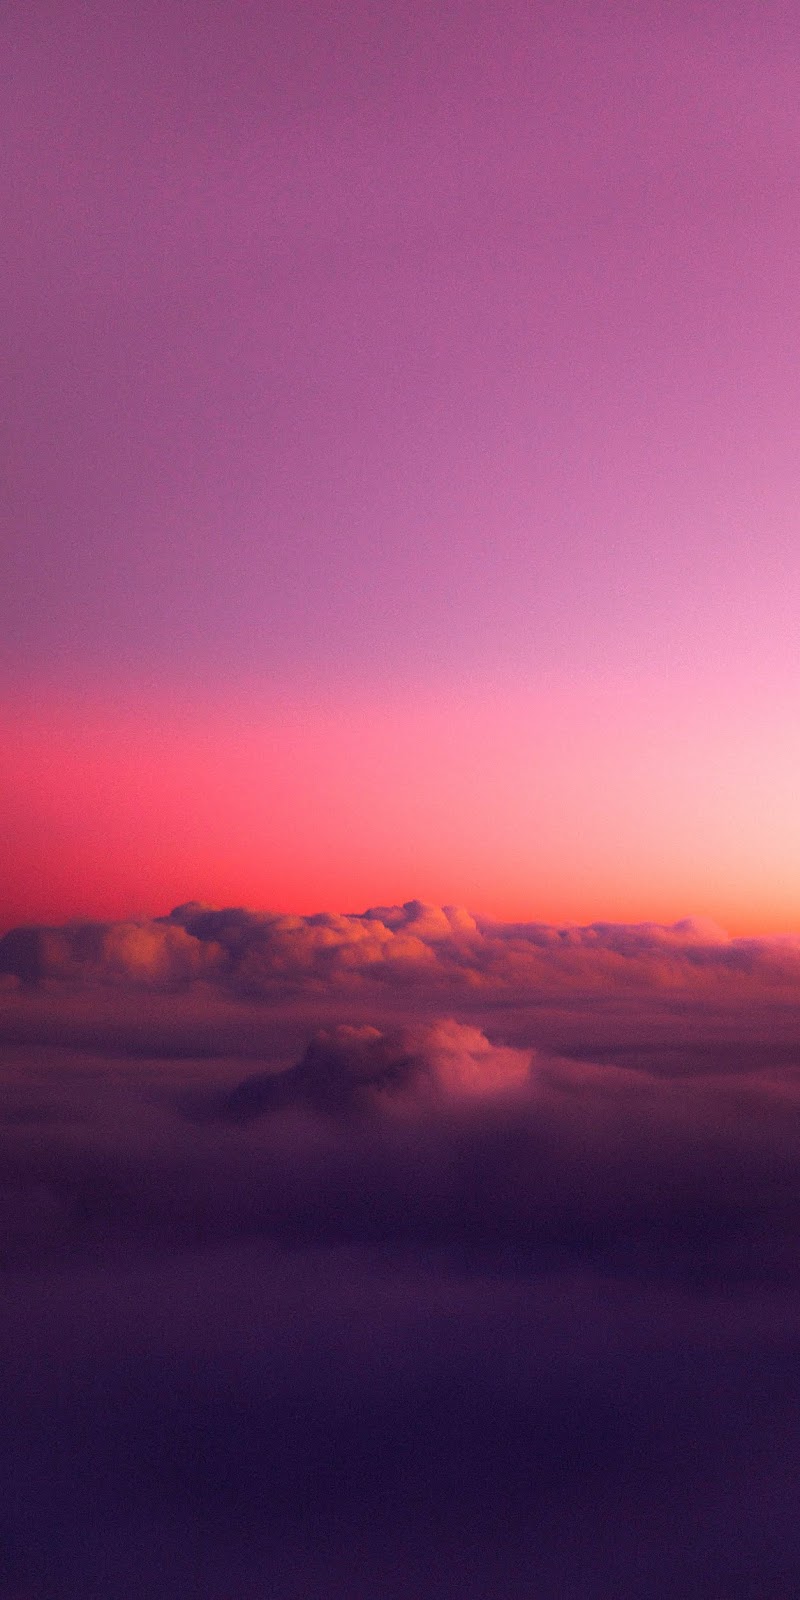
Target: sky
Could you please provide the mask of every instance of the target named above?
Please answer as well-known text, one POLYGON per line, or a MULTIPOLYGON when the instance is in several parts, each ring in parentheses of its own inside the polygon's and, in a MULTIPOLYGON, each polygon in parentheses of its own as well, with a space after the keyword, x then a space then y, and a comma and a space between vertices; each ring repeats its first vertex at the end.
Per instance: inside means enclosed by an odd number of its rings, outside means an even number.
POLYGON ((495 3, 30 0, 0 7, 2 414, 0 604, 0 1600, 796 1600, 800 1592, 800 950, 798 568, 800 13, 783 0, 501 0, 495 3))
POLYGON ((798 20, 788 3, 502 4, 293 5, 33 3, 3 16, 4 452, 0 626, 4 928, 21 921, 157 915, 190 898, 308 913, 425 898, 502 916, 573 922, 709 916, 739 934, 797 926, 797 482, 798 20))

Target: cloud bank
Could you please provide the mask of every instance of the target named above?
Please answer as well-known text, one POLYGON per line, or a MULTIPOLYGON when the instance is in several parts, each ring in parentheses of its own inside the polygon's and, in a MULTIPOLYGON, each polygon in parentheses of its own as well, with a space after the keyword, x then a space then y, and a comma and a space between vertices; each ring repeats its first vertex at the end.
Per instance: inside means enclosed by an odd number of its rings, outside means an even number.
POLYGON ((733 939, 711 922, 689 918, 672 925, 596 923, 588 926, 498 922, 476 918, 463 909, 412 901, 401 906, 372 908, 361 914, 278 915, 233 908, 214 910, 193 902, 174 909, 168 916, 147 921, 13 928, 0 941, 0 973, 27 983, 97 984, 172 989, 203 981, 235 995, 268 998, 296 986, 354 987, 367 981, 459 986, 490 991, 630 988, 653 986, 700 988, 715 982, 739 984, 746 980, 786 988, 800 983, 800 935, 733 939))
POLYGON ((154 922, 15 929, 1 942, 0 1262, 8 1296, 0 1330, 0 1391, 8 1424, 1 1454, 0 1596, 47 1600, 245 1596, 482 1600, 488 1593, 528 1600, 715 1600, 794 1596, 800 1583, 795 1480, 800 1461, 800 1037, 796 940, 732 940, 708 925, 568 928, 500 924, 416 903, 354 915, 290 918, 188 906, 154 922))

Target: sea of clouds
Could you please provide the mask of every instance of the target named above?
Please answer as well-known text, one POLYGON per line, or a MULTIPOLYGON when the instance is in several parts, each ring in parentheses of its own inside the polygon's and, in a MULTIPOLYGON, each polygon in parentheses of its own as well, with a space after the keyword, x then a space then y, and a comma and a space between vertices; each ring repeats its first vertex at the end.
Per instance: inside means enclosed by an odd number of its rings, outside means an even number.
POLYGON ((800 1592, 796 1505, 800 1444, 800 939, 731 939, 713 925, 505 924, 415 902, 348 916, 290 917, 188 905, 154 921, 14 929, 1 940, 0 1244, 6 1309, 0 1323, 0 1389, 6 1421, 0 1457, 0 1595, 6 1600, 159 1599, 412 1600, 784 1600, 800 1592))

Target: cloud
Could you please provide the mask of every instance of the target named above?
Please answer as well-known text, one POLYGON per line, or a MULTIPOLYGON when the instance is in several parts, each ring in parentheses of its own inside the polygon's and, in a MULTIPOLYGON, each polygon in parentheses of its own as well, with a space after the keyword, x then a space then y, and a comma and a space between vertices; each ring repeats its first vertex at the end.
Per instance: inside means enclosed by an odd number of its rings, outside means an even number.
POLYGON ((238 1085, 225 1102, 228 1115, 243 1120, 296 1103, 327 1112, 351 1112, 371 1106, 388 1111, 449 1097, 488 1095, 524 1084, 530 1072, 531 1052, 491 1044, 478 1029, 444 1019, 429 1028, 385 1033, 374 1027, 342 1025, 319 1033, 310 1043, 299 1064, 282 1072, 254 1075, 238 1085))
POLYGON ((0 1259, 7 1308, 0 1322, 1 1490, 0 1589, 42 1600, 131 1600, 146 1590, 173 1599, 324 1595, 343 1600, 552 1595, 598 1600, 791 1596, 800 1582, 796 1503, 800 1329, 800 1023, 795 942, 731 940, 708 925, 569 928, 499 924, 413 903, 354 916, 289 918, 188 906, 160 921, 16 930, 3 941, 0 1259))
POLYGON ((220 970, 223 951, 212 943, 196 939, 178 923, 148 922, 121 922, 108 924, 87 923, 55 928, 28 927, 12 929, 0 942, 0 971, 29 983, 48 981, 172 987, 220 970))
POLYGON ((688 919, 672 925, 598 923, 587 926, 492 922, 452 907, 441 908, 413 901, 399 907, 373 908, 361 914, 339 915, 325 912, 305 917, 252 912, 237 908, 215 910, 190 902, 165 917, 143 922, 95 923, 11 929, 0 942, 0 972, 24 982, 173 990, 200 982, 234 995, 266 999, 295 988, 338 991, 370 982, 499 994, 630 991, 647 989, 730 990, 748 984, 773 989, 800 985, 800 936, 733 940, 712 923, 688 919))
POLYGON ((792 1285, 800 1263, 800 1070, 795 1066, 687 1075, 558 1057, 540 1047, 519 1048, 452 1018, 400 1028, 358 1023, 318 1029, 292 1063, 277 1055, 258 1072, 241 1073, 241 1058, 104 1059, 40 1046, 18 1048, 16 1073, 7 1068, 0 1141, 3 1262, 10 1271, 55 1258, 112 1260, 120 1252, 171 1254, 260 1238, 276 1246, 434 1248, 477 1263, 494 1260, 533 1278, 565 1270, 595 1270, 637 1283, 792 1285))
POLYGON ((5 1112, 0 1120, 6 1260, 12 1266, 65 1252, 123 1247, 180 1249, 202 1240, 249 1238, 411 1242, 517 1252, 537 1268, 567 1262, 646 1277, 788 1281, 796 1255, 800 1019, 797 941, 733 940, 706 924, 568 927, 499 924, 412 902, 355 916, 286 917, 189 905, 155 921, 12 930, 0 947, 9 987, 0 1001, 0 1035, 21 1076, 5 1075, 5 1112))

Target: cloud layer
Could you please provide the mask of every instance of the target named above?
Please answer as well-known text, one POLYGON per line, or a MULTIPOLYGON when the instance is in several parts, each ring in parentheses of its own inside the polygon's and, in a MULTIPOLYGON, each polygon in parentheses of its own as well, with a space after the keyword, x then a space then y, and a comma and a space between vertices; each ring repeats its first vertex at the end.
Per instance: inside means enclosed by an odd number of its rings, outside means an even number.
POLYGON ((514 992, 648 988, 653 986, 699 989, 715 984, 752 984, 791 988, 800 983, 800 935, 731 939, 713 923, 690 918, 672 925, 597 923, 587 926, 495 922, 476 918, 464 910, 412 901, 401 906, 372 908, 361 914, 301 916, 257 913, 238 908, 214 910, 192 902, 152 921, 13 928, 0 942, 0 972, 23 981, 148 987, 168 990, 203 981, 241 996, 270 997, 294 986, 354 987, 369 980, 514 992))
POLYGON ((800 1052, 794 942, 732 940, 703 925, 553 929, 538 924, 509 927, 414 903, 352 917, 288 918, 188 907, 154 923, 15 930, 3 942, 0 1259, 8 1293, 0 1334, 0 1394, 8 1421, 1 1459, 0 1596, 47 1600, 198 1596, 439 1599, 650 1600, 788 1599, 800 1582, 795 1506, 800 1428, 800 1052))

